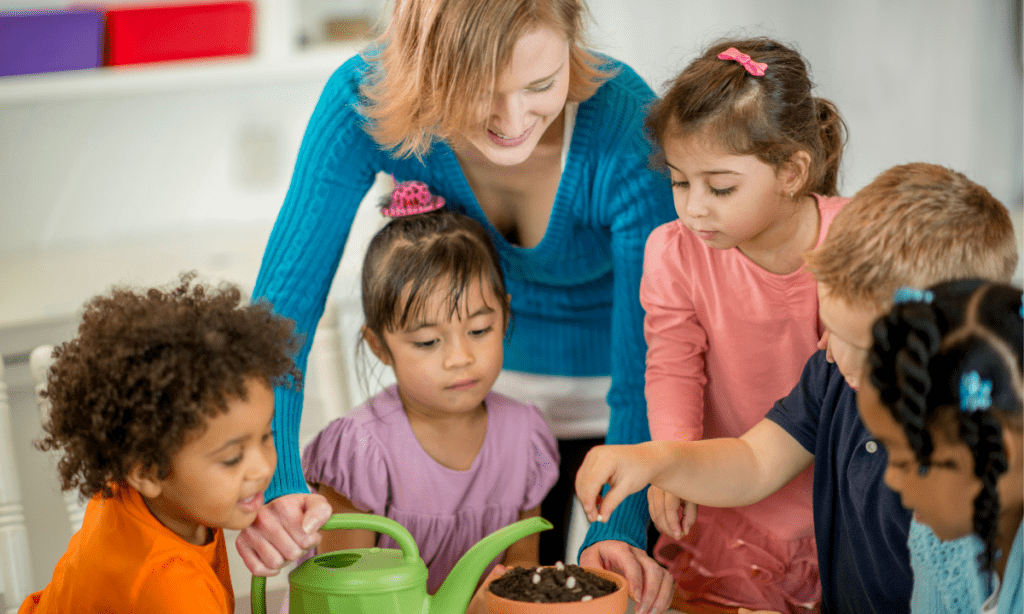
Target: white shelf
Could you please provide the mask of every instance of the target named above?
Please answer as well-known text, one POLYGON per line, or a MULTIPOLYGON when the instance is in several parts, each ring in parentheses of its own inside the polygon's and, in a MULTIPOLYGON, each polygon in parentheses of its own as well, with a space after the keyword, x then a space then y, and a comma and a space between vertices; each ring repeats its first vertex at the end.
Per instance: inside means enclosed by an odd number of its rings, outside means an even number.
POLYGON ((271 228, 271 221, 257 222, 176 232, 166 231, 103 244, 74 246, 38 252, 0 255, 0 330, 29 326, 44 320, 62 320, 77 315, 83 304, 93 296, 107 292, 112 285, 128 284, 139 287, 162 286, 175 283, 182 271, 197 270, 201 281, 215 284, 225 281, 238 284, 246 297, 252 290, 271 228))
POLYGON ((193 60, 117 67, 104 67, 66 72, 0 77, 0 106, 87 98, 136 95, 172 91, 206 90, 220 88, 283 84, 313 80, 324 81, 346 60, 366 46, 367 41, 323 45, 271 59, 255 56, 193 60))

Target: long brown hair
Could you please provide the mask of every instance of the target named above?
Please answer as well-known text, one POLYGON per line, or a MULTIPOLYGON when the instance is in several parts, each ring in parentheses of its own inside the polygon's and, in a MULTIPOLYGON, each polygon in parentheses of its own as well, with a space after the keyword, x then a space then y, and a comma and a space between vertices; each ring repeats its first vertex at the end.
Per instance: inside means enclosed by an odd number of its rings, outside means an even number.
POLYGON ((660 150, 666 139, 687 137, 702 132, 712 135, 718 145, 737 155, 752 155, 779 170, 798 151, 806 151, 811 157, 807 180, 797 194, 802 195, 812 192, 827 196, 836 195, 841 157, 846 138, 846 127, 837 109, 830 101, 812 96, 812 86, 805 61, 798 52, 774 40, 764 37, 742 40, 721 40, 711 46, 673 81, 664 97, 653 105, 646 119, 646 129, 660 150), (719 59, 718 55, 731 47, 750 56, 754 61, 767 64, 764 76, 752 76, 739 62, 719 59))
POLYGON ((499 72, 510 63, 513 48, 522 36, 539 27, 549 27, 563 36, 569 45, 570 60, 568 101, 581 101, 590 97, 613 73, 604 60, 585 49, 584 24, 587 13, 583 0, 396 0, 394 11, 388 26, 366 58, 371 65, 361 92, 365 102, 361 112, 368 120, 367 131, 381 146, 392 150, 397 156, 425 155, 435 141, 449 139, 463 132, 478 112, 481 99, 493 88, 499 72))

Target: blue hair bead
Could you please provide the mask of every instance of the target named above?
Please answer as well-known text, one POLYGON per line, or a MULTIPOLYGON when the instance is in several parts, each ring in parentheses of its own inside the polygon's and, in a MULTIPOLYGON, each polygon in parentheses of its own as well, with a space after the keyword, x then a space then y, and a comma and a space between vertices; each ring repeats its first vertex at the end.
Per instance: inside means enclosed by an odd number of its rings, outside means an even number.
POLYGON ((923 477, 924 476, 926 476, 929 472, 930 467, 927 465, 923 465, 923 464, 919 466, 918 470, 918 474, 923 477))
POLYGON ((904 286, 897 289, 893 297, 893 304, 902 304, 912 302, 916 302, 931 303, 934 298, 934 294, 929 290, 924 290, 908 286, 904 286))
POLYGON ((988 409, 991 405, 992 382, 987 379, 981 378, 977 371, 972 371, 962 375, 959 388, 960 404, 961 411, 972 413, 981 410, 988 409))

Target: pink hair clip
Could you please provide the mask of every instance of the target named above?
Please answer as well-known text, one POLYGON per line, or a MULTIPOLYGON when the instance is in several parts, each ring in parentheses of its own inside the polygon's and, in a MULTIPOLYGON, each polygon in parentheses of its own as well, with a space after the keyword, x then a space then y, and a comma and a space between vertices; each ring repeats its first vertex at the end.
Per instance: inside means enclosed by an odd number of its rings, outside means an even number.
POLYGON ((442 208, 446 202, 443 197, 432 194, 426 184, 419 181, 412 180, 399 183, 394 189, 387 204, 381 210, 382 214, 391 217, 400 217, 433 211, 442 208))
POLYGON ((763 76, 768 65, 764 63, 753 61, 749 55, 742 53, 735 48, 731 47, 724 52, 720 53, 717 57, 723 60, 734 60, 743 66, 750 75, 757 76, 763 76))

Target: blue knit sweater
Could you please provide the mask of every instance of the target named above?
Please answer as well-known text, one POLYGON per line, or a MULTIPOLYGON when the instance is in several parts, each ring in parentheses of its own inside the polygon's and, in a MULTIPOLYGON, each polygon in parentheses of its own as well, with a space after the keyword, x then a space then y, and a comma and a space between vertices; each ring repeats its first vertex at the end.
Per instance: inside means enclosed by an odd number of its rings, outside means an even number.
MULTIPOLYGON (((650 145, 641 132, 645 108, 655 97, 649 86, 626 65, 612 61, 618 73, 578 107, 572 139, 545 235, 536 247, 527 249, 511 244, 487 221, 449 145, 438 142, 424 158, 395 159, 367 135, 359 109, 359 85, 368 65, 358 55, 341 66, 329 80, 307 126, 288 192, 271 234, 252 296, 268 299, 277 312, 294 320, 306 339, 296 362, 304 371, 312 339, 358 207, 379 171, 391 173, 397 181, 420 180, 460 211, 483 223, 496 245, 512 299, 514 327, 505 349, 504 368, 531 373, 574 376, 612 375, 608 443, 634 443, 649 440, 644 389, 646 343, 643 336, 643 314, 638 295, 645 242, 650 230, 675 217, 669 180, 649 168, 650 145)), ((297 449, 302 395, 278 388, 274 423, 279 462, 267 498, 306 490, 297 449)), ((607 524, 594 526, 586 542, 617 538, 643 548, 649 519, 645 494, 640 492, 622 505, 607 524)))

